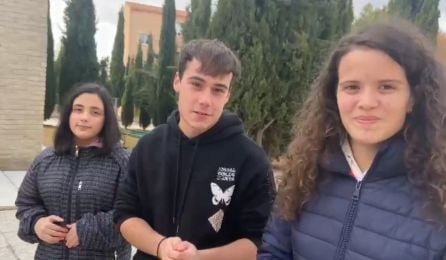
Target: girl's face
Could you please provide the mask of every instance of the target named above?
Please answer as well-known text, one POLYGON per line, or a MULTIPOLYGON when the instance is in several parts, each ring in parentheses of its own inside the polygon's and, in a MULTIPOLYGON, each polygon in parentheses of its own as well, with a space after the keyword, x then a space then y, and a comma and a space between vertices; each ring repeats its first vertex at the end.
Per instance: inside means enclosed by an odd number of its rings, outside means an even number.
POLYGON ((78 96, 73 102, 72 106, 72 110, 69 121, 70 128, 74 136, 75 143, 80 146, 87 146, 97 140, 102 129, 103 128, 105 116, 104 115, 104 106, 102 101, 98 95, 89 93, 85 93, 78 96))
POLYGON ((402 129, 408 112, 412 109, 412 101, 410 87, 404 69, 388 55, 381 51, 370 49, 354 49, 341 58, 338 70, 339 83, 337 89, 337 103, 342 123, 349 135, 352 145, 368 145, 377 146, 382 142, 390 138, 402 129))

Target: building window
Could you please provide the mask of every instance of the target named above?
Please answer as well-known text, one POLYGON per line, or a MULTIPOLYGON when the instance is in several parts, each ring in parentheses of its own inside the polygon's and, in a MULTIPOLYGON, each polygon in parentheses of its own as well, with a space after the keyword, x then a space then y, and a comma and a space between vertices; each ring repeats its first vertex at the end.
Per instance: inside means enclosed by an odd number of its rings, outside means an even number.
POLYGON ((175 25, 176 32, 177 36, 181 36, 182 34, 182 25, 180 23, 176 22, 175 25))
POLYGON ((152 35, 150 34, 140 34, 139 39, 139 43, 142 44, 149 44, 152 40, 152 35))

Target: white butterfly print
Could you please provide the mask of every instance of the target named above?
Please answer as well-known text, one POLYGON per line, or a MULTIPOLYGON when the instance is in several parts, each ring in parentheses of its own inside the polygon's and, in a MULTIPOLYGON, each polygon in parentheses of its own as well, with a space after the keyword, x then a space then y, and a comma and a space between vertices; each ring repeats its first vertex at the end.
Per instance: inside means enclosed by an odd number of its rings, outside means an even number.
POLYGON ((223 192, 223 190, 215 183, 211 182, 210 187, 211 185, 211 190, 213 195, 212 200, 213 205, 217 205, 220 203, 224 203, 227 207, 230 203, 231 199, 235 186, 236 185, 233 185, 228 188, 223 192))

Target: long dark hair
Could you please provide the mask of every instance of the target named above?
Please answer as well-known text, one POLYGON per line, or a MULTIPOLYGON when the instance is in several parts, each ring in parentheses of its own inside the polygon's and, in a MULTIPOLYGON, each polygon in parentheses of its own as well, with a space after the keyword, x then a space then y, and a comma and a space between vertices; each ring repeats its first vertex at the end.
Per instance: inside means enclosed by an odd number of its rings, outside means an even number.
POLYGON ((327 64, 312 87, 308 98, 296 116, 293 139, 288 148, 283 170, 284 174, 279 186, 277 201, 278 206, 283 216, 287 219, 293 219, 298 216, 303 206, 315 192, 318 175, 318 161, 323 152, 339 144, 339 140, 347 134, 341 122, 337 104, 336 93, 338 82, 338 68, 341 58, 352 50, 360 48, 371 49, 384 52, 400 65, 404 70, 409 83, 414 103, 412 111, 406 119, 402 132, 407 142, 407 147, 405 153, 405 161, 410 181, 425 191, 428 197, 429 203, 439 209, 446 217, 446 100, 444 72, 441 66, 435 59, 433 50, 424 37, 412 26, 397 20, 371 24, 364 28, 345 37, 341 40, 329 59, 327 64))
POLYGON ((70 128, 69 120, 72 110, 73 103, 76 98, 82 94, 88 93, 91 94, 95 94, 102 100, 104 107, 104 124, 99 134, 102 142, 102 147, 98 148, 98 154, 109 154, 121 139, 121 135, 118 124, 111 97, 105 87, 95 83, 85 83, 78 86, 73 87, 72 91, 67 95, 67 99, 62 108, 60 116, 59 125, 57 128, 54 139, 54 147, 57 154, 65 154, 73 151, 74 145, 74 136, 70 128))

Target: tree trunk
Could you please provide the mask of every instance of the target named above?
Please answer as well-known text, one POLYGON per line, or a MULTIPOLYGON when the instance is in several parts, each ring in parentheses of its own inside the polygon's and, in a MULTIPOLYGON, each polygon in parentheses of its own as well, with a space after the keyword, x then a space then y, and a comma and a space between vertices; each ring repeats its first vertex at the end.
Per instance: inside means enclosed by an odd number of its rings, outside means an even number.
POLYGON ((256 133, 256 143, 260 146, 262 146, 263 137, 264 131, 266 131, 272 124, 275 120, 273 118, 272 120, 268 122, 265 126, 256 133))

